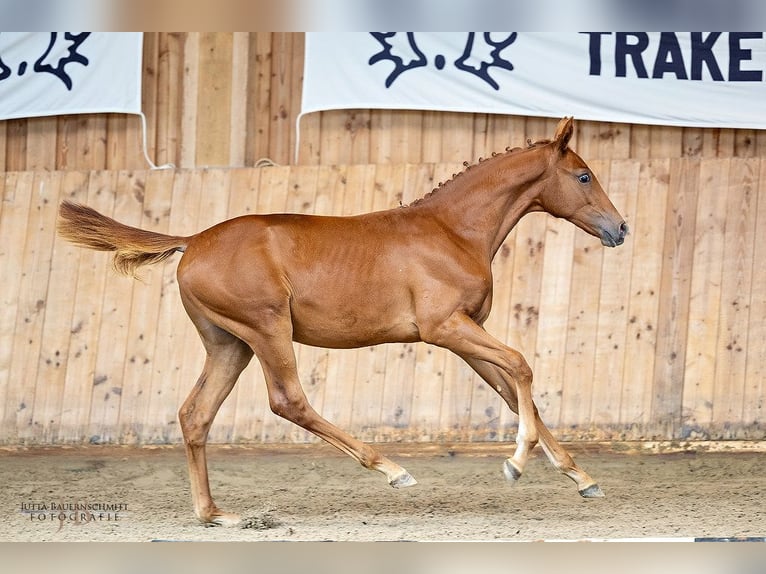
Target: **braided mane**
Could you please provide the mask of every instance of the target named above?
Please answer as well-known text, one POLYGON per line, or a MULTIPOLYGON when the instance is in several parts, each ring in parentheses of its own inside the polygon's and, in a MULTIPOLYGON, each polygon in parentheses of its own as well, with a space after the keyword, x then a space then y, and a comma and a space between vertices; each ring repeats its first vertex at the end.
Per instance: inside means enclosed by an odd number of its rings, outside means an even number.
POLYGON ((417 205, 429 199, 443 187, 450 184, 457 178, 471 169, 479 165, 483 165, 487 162, 491 162, 498 158, 540 147, 551 143, 550 139, 539 140, 534 142, 528 138, 526 147, 506 147, 505 152, 493 152, 489 158, 480 157, 476 163, 472 164, 467 161, 463 162, 464 169, 459 172, 453 174, 451 178, 445 182, 441 182, 429 192, 422 197, 415 200, 409 204, 400 204, 400 206, 405 208, 417 205))

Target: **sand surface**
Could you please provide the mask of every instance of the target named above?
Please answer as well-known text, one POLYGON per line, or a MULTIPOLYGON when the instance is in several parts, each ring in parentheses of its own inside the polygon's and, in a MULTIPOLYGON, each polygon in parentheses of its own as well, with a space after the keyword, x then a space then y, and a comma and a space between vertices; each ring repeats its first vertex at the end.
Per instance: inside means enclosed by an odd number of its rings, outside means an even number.
POLYGON ((144 448, 114 447, 0 449, 0 541, 325 541, 474 541, 613 538, 766 537, 766 452, 685 452, 666 454, 625 454, 591 448, 569 448, 579 464, 599 482, 607 498, 595 500, 581 499, 571 481, 555 471, 537 448, 520 483, 513 488, 502 477, 502 463, 508 451, 500 446, 473 448, 430 445, 386 445, 380 450, 409 470, 420 484, 407 489, 393 490, 379 473, 368 471, 331 448, 320 444, 285 447, 210 447, 211 489, 220 508, 243 515, 247 528, 204 527, 193 516, 184 453, 180 447, 144 448))

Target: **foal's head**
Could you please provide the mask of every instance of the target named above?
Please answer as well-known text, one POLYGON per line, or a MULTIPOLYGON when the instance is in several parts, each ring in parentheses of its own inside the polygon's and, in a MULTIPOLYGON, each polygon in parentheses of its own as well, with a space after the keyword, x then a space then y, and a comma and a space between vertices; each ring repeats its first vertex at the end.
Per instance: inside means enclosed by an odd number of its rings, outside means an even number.
POLYGON ((564 118, 559 122, 554 139, 551 143, 551 162, 545 184, 536 199, 541 209, 557 217, 566 219, 600 240, 604 246, 614 247, 622 244, 628 231, 628 226, 609 199, 593 173, 584 161, 567 146, 573 131, 573 118, 564 118))

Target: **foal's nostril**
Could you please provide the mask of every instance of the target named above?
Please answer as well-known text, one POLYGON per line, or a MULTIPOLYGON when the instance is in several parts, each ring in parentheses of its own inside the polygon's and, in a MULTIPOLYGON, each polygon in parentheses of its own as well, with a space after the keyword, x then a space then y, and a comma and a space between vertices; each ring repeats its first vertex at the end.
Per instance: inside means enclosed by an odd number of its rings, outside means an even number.
POLYGON ((623 221, 620 225, 619 230, 621 240, 622 239, 624 239, 628 233, 629 229, 627 224, 623 221))

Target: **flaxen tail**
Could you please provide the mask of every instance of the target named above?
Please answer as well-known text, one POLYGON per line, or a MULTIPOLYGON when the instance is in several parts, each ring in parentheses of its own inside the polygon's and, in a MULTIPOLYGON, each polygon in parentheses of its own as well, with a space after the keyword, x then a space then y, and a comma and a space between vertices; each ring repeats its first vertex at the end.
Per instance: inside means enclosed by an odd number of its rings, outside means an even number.
POLYGON ((166 235, 137 228, 122 224, 84 205, 63 201, 59 209, 58 232, 61 236, 77 245, 95 250, 116 252, 113 261, 115 270, 125 275, 134 276, 138 267, 161 262, 177 251, 184 252, 190 237, 166 235))

